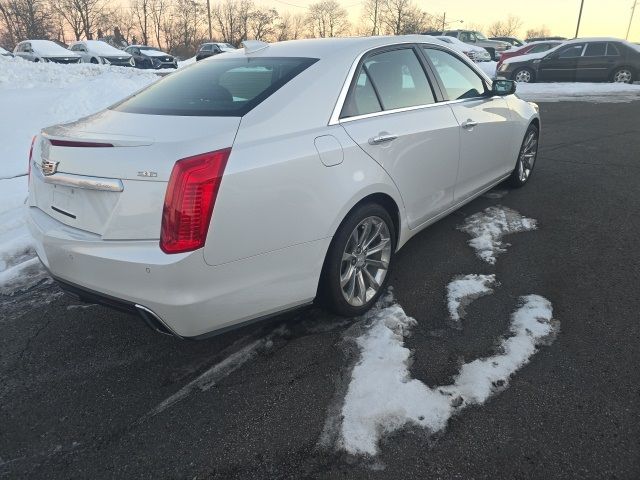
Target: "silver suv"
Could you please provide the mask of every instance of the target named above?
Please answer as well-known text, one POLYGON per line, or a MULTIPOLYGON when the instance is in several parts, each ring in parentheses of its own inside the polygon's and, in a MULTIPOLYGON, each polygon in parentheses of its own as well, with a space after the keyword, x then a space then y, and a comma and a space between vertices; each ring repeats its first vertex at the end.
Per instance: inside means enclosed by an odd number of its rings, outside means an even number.
POLYGON ((511 48, 510 44, 504 41, 490 40, 480 32, 467 30, 451 30, 444 32, 444 35, 458 38, 463 42, 485 48, 494 60, 499 60, 501 52, 502 52, 511 48))

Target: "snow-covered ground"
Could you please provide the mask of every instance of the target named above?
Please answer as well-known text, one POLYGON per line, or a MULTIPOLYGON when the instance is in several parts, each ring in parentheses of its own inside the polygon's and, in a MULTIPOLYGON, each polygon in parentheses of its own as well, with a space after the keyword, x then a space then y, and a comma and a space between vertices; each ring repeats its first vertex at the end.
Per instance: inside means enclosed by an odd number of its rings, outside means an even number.
POLYGON ((43 274, 33 256, 30 239, 24 223, 22 206, 27 194, 27 177, 28 155, 32 137, 43 128, 56 123, 71 121, 100 110, 159 79, 155 73, 137 69, 88 64, 72 65, 27 62, 21 59, 0 56, 0 292, 19 286, 26 286, 41 279, 43 274))

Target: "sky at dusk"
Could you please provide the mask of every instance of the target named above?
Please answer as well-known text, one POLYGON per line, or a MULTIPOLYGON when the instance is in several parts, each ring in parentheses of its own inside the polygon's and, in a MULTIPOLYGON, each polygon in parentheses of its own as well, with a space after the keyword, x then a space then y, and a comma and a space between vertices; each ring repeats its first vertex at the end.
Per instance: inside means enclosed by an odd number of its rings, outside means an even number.
MULTIPOLYGON (((487 26, 496 21, 505 19, 509 14, 520 17, 523 22, 521 37, 528 28, 537 28, 545 24, 550 30, 552 34, 572 38, 575 34, 576 25, 581 0, 523 0, 517 1, 481 0, 415 0, 423 10, 435 15, 447 14, 447 20, 464 20, 465 23, 450 24, 448 28, 463 28, 471 24, 487 26)), ((580 36, 611 36, 624 38, 628 26, 633 0, 585 0, 580 32, 580 36)), ((292 4, 305 7, 316 0, 258 0, 260 4, 274 6, 280 11, 304 12, 305 8, 285 5, 292 4)), ((639 0, 629 39, 640 43, 640 2, 639 0)), ((352 21, 356 22, 359 18, 360 4, 354 0, 338 0, 348 9, 352 21)))

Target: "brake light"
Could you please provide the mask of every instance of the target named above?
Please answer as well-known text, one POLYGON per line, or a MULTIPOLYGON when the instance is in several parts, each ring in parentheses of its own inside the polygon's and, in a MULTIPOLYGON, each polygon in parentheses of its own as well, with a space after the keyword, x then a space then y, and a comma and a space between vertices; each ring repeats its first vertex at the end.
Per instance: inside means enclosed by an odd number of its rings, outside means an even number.
POLYGON ((32 159, 34 146, 37 136, 38 135, 34 136, 33 136, 31 144, 29 153, 28 168, 28 186, 30 182, 31 171, 32 165, 32 159))
POLYGON ((204 246, 218 191, 231 149, 228 148, 187 158, 177 161, 173 168, 167 189, 163 210, 160 240, 160 247, 163 252, 170 254, 192 251, 204 246))

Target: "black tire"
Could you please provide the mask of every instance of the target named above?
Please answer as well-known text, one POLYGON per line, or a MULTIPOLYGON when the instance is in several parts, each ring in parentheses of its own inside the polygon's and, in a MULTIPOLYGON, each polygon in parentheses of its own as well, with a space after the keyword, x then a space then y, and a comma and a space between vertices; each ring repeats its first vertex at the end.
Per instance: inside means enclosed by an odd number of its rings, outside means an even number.
POLYGON ((90 63, 95 64, 99 64, 98 60, 95 57, 91 58, 91 59, 90 63))
POLYGON ((520 188, 528 182, 534 169, 537 158, 539 138, 539 129, 535 124, 531 124, 528 128, 525 134, 515 167, 507 181, 508 184, 513 188, 520 188), (532 133, 534 134, 535 144, 535 150, 531 159, 526 158, 527 152, 528 141, 532 133), (530 170, 526 173, 527 164, 530 170), (525 173, 523 176, 523 170, 525 173))
POLYGON ((528 83, 534 83, 536 79, 535 76, 535 72, 531 69, 527 67, 520 67, 513 72, 512 76, 512 80, 517 82, 528 83))
MULTIPOLYGON (((387 287, 394 258, 397 241, 395 227, 390 215, 386 209, 377 203, 365 203, 353 209, 339 227, 330 245, 325 261, 319 287, 319 299, 324 307, 336 314, 348 317, 353 317, 361 315, 371 308, 387 287), (376 293, 367 299, 363 305, 355 306, 348 302, 343 292, 340 282, 343 268, 348 262, 343 261, 343 254, 350 243, 355 230, 361 223, 370 218, 380 219, 387 227, 390 249, 386 274, 376 293)), ((374 249, 380 243, 374 242, 370 248, 374 249)), ((369 267, 365 265, 358 267, 363 271, 369 267)))
POLYGON ((634 70, 630 67, 622 66, 624 67, 619 67, 614 70, 611 75, 610 80, 613 82, 632 84, 636 79, 636 75, 634 70), (617 80, 617 77, 622 74, 623 74, 626 80, 617 80))

